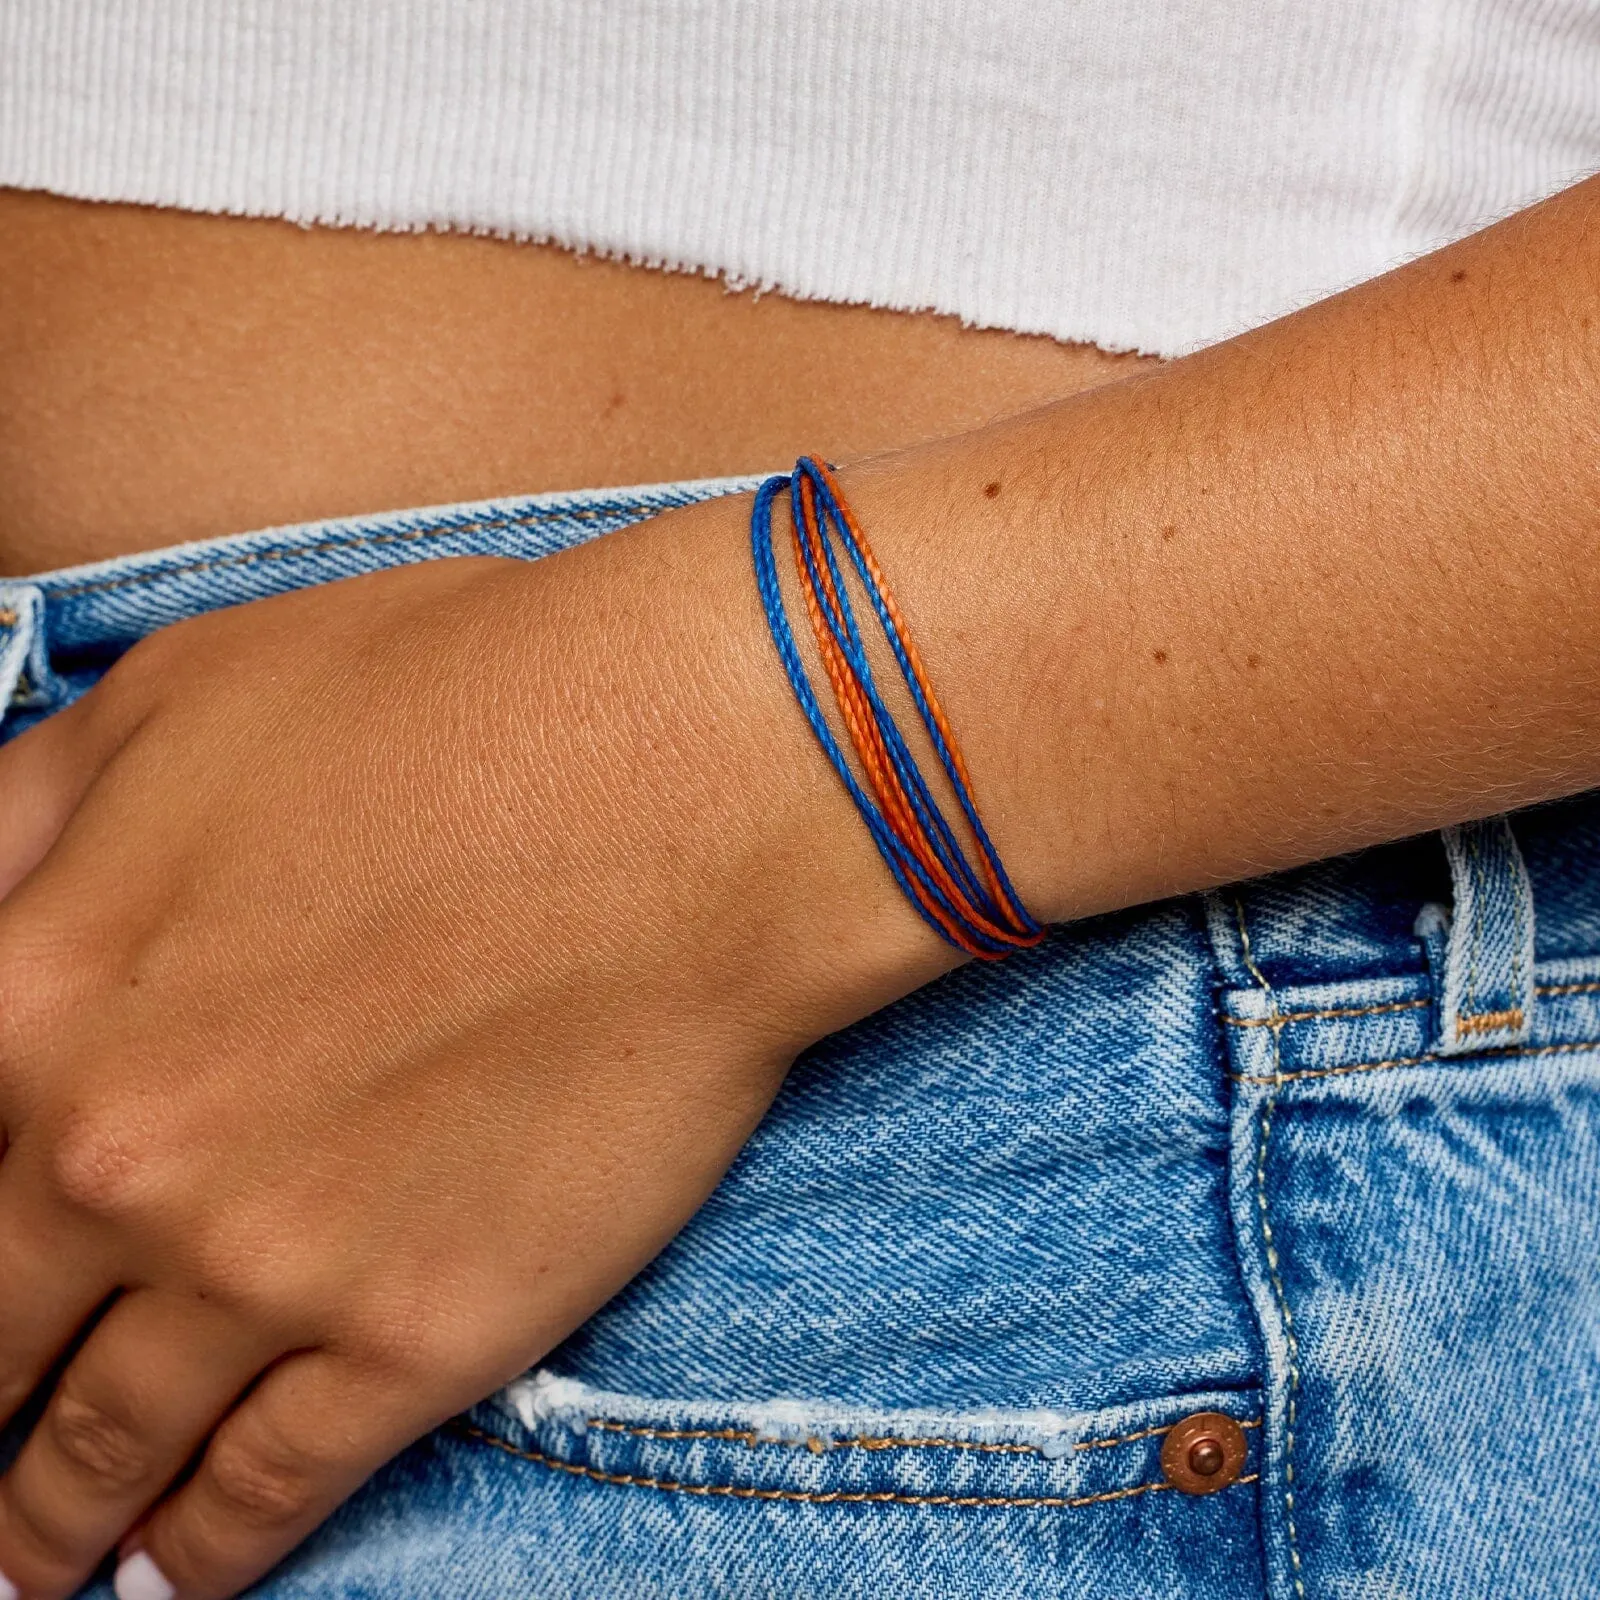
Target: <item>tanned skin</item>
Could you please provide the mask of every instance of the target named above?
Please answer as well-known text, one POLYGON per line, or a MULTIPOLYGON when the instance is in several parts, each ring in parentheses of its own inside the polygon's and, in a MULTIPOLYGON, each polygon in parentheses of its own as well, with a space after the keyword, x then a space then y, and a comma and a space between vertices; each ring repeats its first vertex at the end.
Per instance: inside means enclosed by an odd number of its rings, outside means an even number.
MULTIPOLYGON (((15 1407, 113 1294, 0 1492, 0 1570, 29 1600, 65 1597, 129 1530, 186 1600, 233 1595, 296 1544, 390 1454, 532 1364, 654 1255, 715 1185, 803 1046, 950 968, 954 959, 904 903, 794 703, 770 645, 749 569, 746 498, 697 505, 538 563, 448 560, 347 581, 179 624, 133 650, 85 700, 0 751, 0 1411, 15 1407)), ((991 422, 987 418, 1106 374, 1101 358, 920 323, 882 335, 882 386, 905 415, 829 406, 824 365, 778 424, 719 412, 687 355, 683 430, 654 442, 673 378, 622 355, 602 379, 647 416, 633 442, 487 443, 485 476, 455 469, 453 447, 401 470, 375 414, 411 441, 465 426, 448 344, 413 328, 419 374, 370 404, 346 388, 327 413, 248 308, 181 349, 153 303, 60 311, 46 284, 9 349, 77 348, 92 375, 48 380, 43 446, 9 390, 7 538, 25 565, 292 516, 554 483, 783 466, 802 448, 834 453, 965 747, 992 833, 1026 902, 1047 920, 1131 905, 1600 785, 1600 181, 1590 181, 1435 255, 1241 338, 991 422), (312 412, 304 431, 269 397, 254 441, 229 395, 228 349, 253 349, 312 412), (119 406, 139 377, 111 346, 144 318, 146 357, 223 386, 152 396, 153 432, 119 406), (1016 377, 919 387, 937 351, 1016 377)), ((782 306, 771 325, 837 330, 878 326, 869 312, 782 306)), ((747 410, 784 388, 759 358, 728 378, 747 410)), ((724 299, 753 342, 766 306, 724 299)))

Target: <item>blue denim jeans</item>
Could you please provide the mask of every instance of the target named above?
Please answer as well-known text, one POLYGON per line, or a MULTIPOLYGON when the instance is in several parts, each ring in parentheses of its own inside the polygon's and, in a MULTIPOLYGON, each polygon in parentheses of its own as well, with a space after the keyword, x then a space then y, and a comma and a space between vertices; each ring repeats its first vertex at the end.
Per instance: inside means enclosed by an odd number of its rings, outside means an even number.
MULTIPOLYGON (((807 1052, 723 1184, 668 1249, 536 1371, 403 1453, 257 1590, 275 1600, 861 1596, 1062 1597, 1066 1600, 1422 1600, 1600 1594, 1600 802, 1585 798, 1066 928, 1009 963, 963 969, 807 1052), (1244 1459, 1189 1494, 1163 1464, 1185 1418, 1208 1412, 1234 1420, 1244 1459)), ((738 483, 545 496, 272 530, 0 586, 0 696, 12 734, 80 695, 132 641, 188 614, 397 563, 484 552, 531 558, 738 483)))

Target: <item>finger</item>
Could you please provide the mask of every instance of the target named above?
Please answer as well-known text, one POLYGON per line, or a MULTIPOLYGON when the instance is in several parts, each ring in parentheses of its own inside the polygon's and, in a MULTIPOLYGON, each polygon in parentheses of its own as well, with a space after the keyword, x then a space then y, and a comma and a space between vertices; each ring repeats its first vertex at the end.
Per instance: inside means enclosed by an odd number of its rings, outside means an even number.
POLYGON ((139 1547, 118 1568, 116 1592, 121 1600, 219 1600, 239 1592, 296 1546, 379 1467, 439 1419, 413 1417, 396 1406, 394 1383, 360 1372, 344 1359, 322 1351, 293 1356, 271 1371, 215 1434, 191 1480, 154 1513, 139 1534, 139 1547))
POLYGON ((72 1594, 139 1515, 171 1484, 272 1354, 223 1313, 197 1302, 146 1290, 118 1299, 67 1367, 15 1464, 0 1482, 0 1571, 20 1593, 43 1600, 72 1594))
POLYGON ((4 1426, 30 1396, 117 1287, 109 1268, 92 1243, 48 1226, 34 1225, 21 1207, 7 1203, 13 1185, 0 1186, 0 1426, 4 1426))
POLYGON ((122 681, 100 685, 79 701, 19 736, 0 750, 0 899, 11 892, 47 855, 95 778, 133 733, 143 712, 134 697, 122 691, 122 681))

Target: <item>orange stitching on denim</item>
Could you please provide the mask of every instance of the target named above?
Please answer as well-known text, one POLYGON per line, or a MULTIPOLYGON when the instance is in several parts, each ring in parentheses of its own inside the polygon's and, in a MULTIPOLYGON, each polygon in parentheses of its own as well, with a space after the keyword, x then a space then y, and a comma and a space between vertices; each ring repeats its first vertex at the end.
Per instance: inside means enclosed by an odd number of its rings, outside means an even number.
POLYGON ((811 1435, 795 1440, 763 1435, 752 1429, 676 1429, 630 1424, 608 1419, 588 1418, 586 1424, 588 1428, 663 1441, 692 1441, 703 1440, 739 1443, 751 1448, 765 1445, 795 1447, 803 1446, 815 1453, 844 1448, 875 1450, 943 1447, 999 1454, 1038 1454, 1038 1446, 1015 1443, 992 1443, 934 1438, 899 1438, 892 1436, 853 1436, 841 1439, 826 1439, 811 1435))
MULTIPOLYGON (((1483 933, 1483 902, 1486 897, 1484 876, 1481 871, 1477 829, 1484 823, 1462 830, 1461 836, 1465 841, 1474 894, 1474 923, 1469 972, 1467 1009, 1456 1016, 1456 1031, 1459 1036, 1523 1028, 1526 1013, 1519 1005, 1480 1013, 1475 1010, 1478 965, 1483 933)), ((1521 960, 1523 937, 1523 911, 1522 896, 1514 884, 1512 892, 1513 936, 1511 987, 1514 993, 1521 991, 1521 960)), ((1513 853, 1518 849, 1507 818, 1501 817, 1492 821, 1506 836, 1513 853)))
MULTIPOLYGON (((692 1441, 703 1440, 741 1443, 751 1448, 767 1445, 805 1447, 815 1452, 856 1447, 868 1451, 941 1448, 999 1454, 1042 1454, 1041 1446, 1016 1443, 996 1443, 937 1437, 908 1437, 888 1435, 859 1435, 826 1440, 812 1435, 793 1441, 763 1435, 752 1429, 672 1429, 590 1417, 585 1421, 588 1428, 665 1441, 692 1441)), ((1070 1447, 1076 1452, 1109 1448, 1167 1434, 1175 1424, 1168 1424, 1110 1438, 1081 1441, 1070 1447)), ((1238 1422, 1242 1430, 1261 1426, 1260 1418, 1238 1422)))
MULTIPOLYGON (((1164 1436, 1178 1424, 1169 1424, 1151 1427, 1120 1436, 1078 1442, 1071 1447, 1074 1452, 1107 1449, 1149 1438, 1164 1436)), ((974 1446, 962 1441, 931 1439, 914 1441, 932 1446, 947 1445, 958 1448, 989 1448, 985 1446, 974 1446)), ((1260 1418, 1243 1420, 1235 1419, 1242 1430, 1256 1429, 1262 1425, 1260 1418)), ((1027 1449, 1036 1449, 1039 1447, 1021 1447, 1027 1449)))
MULTIPOLYGON (((1098 1440, 1083 1441, 1074 1445, 1073 1450, 1080 1451, 1108 1448, 1150 1437, 1163 1436, 1171 1431, 1177 1424, 1170 1424, 1137 1431, 1126 1435, 1098 1440)), ((1235 1419, 1242 1430, 1257 1429, 1263 1424, 1260 1417, 1248 1420, 1235 1419)))
MULTIPOLYGON (((1283 1026, 1292 1023, 1371 1016, 1425 1008, 1432 1004, 1431 999, 1423 998, 1361 1007, 1333 1008, 1284 1013, 1277 1017, 1245 1018, 1224 1015, 1220 1018, 1224 1025, 1244 1029, 1283 1026)), ((1459 1025, 1465 1029, 1505 1025, 1520 1026, 1523 1018, 1521 1008, 1501 1013, 1490 1013, 1462 1020, 1459 1025)), ((1560 996, 1587 993, 1600 993, 1600 981, 1536 986, 1536 993, 1545 996, 1560 996)), ((1250 1081, 1271 1081, 1264 1078, 1250 1081)))
MULTIPOLYGON (((1333 1067, 1301 1070, 1273 1076, 1264 1075, 1232 1074, 1233 1081, 1258 1085, 1274 1085, 1278 1083, 1396 1069, 1425 1064, 1456 1065, 1460 1059, 1433 1054, 1333 1067)), ((1600 1050, 1600 1040, 1589 1040, 1550 1046, 1509 1048, 1482 1052, 1484 1059, 1508 1059, 1600 1050)))
MULTIPOLYGON (((934 1437, 920 1438, 901 1438, 893 1436, 859 1436, 826 1443, 825 1449, 852 1448, 878 1452, 899 1449, 934 1449, 938 1448, 981 1453, 1016 1454, 1037 1454, 1039 1447, 1024 1444, 958 1440, 934 1437)), ((1076 1451, 1091 1446, 1081 1444, 1072 1446, 1076 1451)))
POLYGON ((469 533, 535 526, 563 520, 592 520, 626 514, 626 507, 608 506, 537 512, 455 524, 427 524, 417 528, 323 540, 316 543, 226 555, 100 581, 64 586, 50 591, 51 598, 67 598, 154 582, 165 578, 378 545, 415 542, 469 533))
POLYGON ((1491 1032, 1506 1028, 1519 1028, 1523 1025, 1524 1013, 1521 1007, 1512 1007, 1505 1010, 1457 1016, 1457 1031, 1461 1033, 1491 1032))
MULTIPOLYGON (((560 1472, 602 1483, 702 1496, 818 1504, 848 1503, 941 1506, 964 1508, 1080 1508, 1174 1489, 1172 1484, 1163 1480, 1085 1496, 967 1496, 901 1493, 894 1491, 810 1491, 721 1484, 694 1484, 633 1474, 611 1473, 520 1448, 470 1424, 457 1423, 460 1432, 509 1455, 560 1472)), ((1236 1485, 1256 1483, 1259 1474, 1246 1474, 1235 1480, 1236 1485)))
POLYGON ((1221 1019, 1225 1025, 1241 1028, 1280 1027, 1287 1024, 1313 1020, 1328 1020, 1384 1014, 1428 1007, 1433 1002, 1424 998, 1361 1007, 1333 1008, 1282 1013, 1275 1017, 1259 1018, 1241 1018, 1225 1015, 1221 1019))

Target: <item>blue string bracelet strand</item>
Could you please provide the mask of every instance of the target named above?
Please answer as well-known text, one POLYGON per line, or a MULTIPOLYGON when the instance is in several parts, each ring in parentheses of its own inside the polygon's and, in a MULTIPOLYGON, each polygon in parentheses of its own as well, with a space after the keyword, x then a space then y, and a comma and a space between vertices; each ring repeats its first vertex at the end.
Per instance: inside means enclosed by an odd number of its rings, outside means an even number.
POLYGON ((946 941, 979 959, 995 959, 1038 943, 1046 932, 1021 902, 982 820, 962 753, 881 569, 831 470, 816 457, 802 457, 791 475, 771 477, 758 489, 751 517, 752 550, 758 587, 772 639, 801 709, 859 812, 897 884, 926 922, 946 941), (972 860, 925 779, 875 680, 849 591, 852 578, 865 596, 948 783, 977 858, 972 860), (796 570, 814 638, 863 777, 858 774, 841 747, 808 677, 784 606, 774 547, 773 506, 787 492, 796 570))

